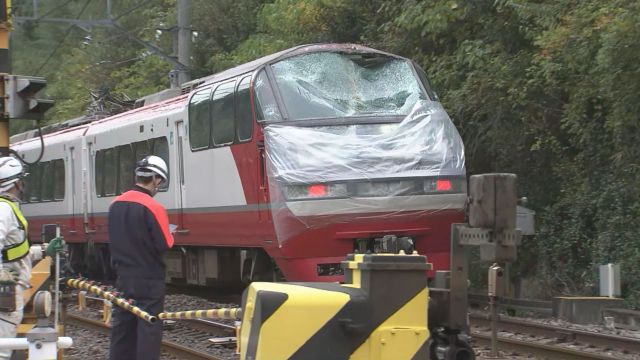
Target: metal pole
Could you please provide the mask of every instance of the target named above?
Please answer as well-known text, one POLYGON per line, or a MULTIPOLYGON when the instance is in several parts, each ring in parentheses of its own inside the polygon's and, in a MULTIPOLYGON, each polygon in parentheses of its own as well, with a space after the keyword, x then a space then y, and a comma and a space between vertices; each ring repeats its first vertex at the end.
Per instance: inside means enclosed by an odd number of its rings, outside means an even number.
MULTIPOLYGON (((54 307, 55 305, 54 312, 54 328, 57 332, 58 329, 59 315, 59 296, 60 290, 59 292, 60 270, 60 256, 58 252, 56 252, 55 257, 55 294, 54 307)), ((56 229, 56 237, 60 237, 60 228, 59 225, 56 229)))
POLYGON ((9 133, 9 119, 7 113, 6 85, 5 78, 9 74, 11 73, 11 68, 9 47, 11 23, 11 17, 10 13, 11 7, 11 0, 7 0, 2 3, 3 9, 0 9, 4 17, 0 21, 0 77, 2 82, 0 92, 0 102, 2 103, 0 115, 0 156, 5 156, 9 155, 10 136, 9 133))
POLYGON ((498 356, 497 343, 497 308, 495 303, 496 297, 494 296, 489 296, 489 301, 491 317, 491 357, 495 358, 498 356))
POLYGON ((59 320, 59 311, 60 305, 59 300, 60 288, 59 290, 60 272, 60 255, 56 252, 56 257, 55 262, 56 260, 55 271, 55 298, 54 302, 55 306, 54 321, 54 327, 57 331, 59 320))
MULTIPOLYGON (((191 27, 189 10, 190 8, 190 0, 178 0, 178 52, 178 62, 189 67, 190 65, 191 34, 191 27)), ((179 86, 191 79, 188 70, 175 67, 173 68, 178 71, 178 84, 179 86)))
POLYGON ((107 18, 110 19, 113 17, 111 16, 112 10, 112 5, 111 0, 107 0, 107 10, 106 8, 107 14, 107 18))

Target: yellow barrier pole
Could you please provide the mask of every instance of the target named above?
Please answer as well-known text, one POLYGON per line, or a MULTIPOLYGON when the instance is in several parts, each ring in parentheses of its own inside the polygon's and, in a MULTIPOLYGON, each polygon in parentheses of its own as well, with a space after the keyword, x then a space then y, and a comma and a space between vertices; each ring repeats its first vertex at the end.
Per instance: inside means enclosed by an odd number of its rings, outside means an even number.
POLYGON ((222 308, 220 309, 199 310, 176 312, 165 312, 158 314, 158 318, 163 320, 168 319, 194 319, 198 318, 221 319, 229 319, 233 320, 238 319, 242 317, 242 308, 222 308))
POLYGON ((100 288, 86 281, 78 279, 67 279, 67 285, 74 288, 86 290, 95 294, 134 314, 135 315, 150 323, 155 323, 158 319, 157 317, 149 314, 138 307, 131 304, 125 300, 117 297, 111 293, 100 288))

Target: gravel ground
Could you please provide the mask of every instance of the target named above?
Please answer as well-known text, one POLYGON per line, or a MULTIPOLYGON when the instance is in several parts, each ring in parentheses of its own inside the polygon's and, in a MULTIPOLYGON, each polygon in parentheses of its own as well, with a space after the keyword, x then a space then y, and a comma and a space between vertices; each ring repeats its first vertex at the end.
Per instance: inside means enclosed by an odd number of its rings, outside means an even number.
MULTIPOLYGON (((65 360, 76 360, 99 359, 108 359, 109 349, 109 336, 105 334, 89 330, 72 325, 67 325, 66 330, 67 335, 73 338, 74 344, 72 348, 65 351, 65 360)), ((179 359, 164 352, 161 354, 161 360, 179 360, 179 359)))
MULTIPOLYGON (((66 329, 67 336, 73 337, 74 346, 65 353, 65 359, 74 360, 99 359, 107 359, 109 350, 109 337, 108 335, 89 330, 73 325, 68 325, 66 329)), ((165 311, 180 311, 210 309, 224 307, 237 307, 237 304, 226 304, 217 303, 196 297, 185 295, 167 295, 165 299, 165 311)), ((221 345, 210 345, 205 341, 188 339, 183 336, 171 334, 175 331, 166 329, 163 334, 163 339, 175 341, 193 348, 206 348, 208 352, 230 360, 237 359, 234 349, 221 345)), ((102 315, 101 310, 90 308, 81 312, 77 310, 77 306, 70 306, 68 311, 95 319, 102 320, 102 315)), ((161 360, 178 360, 177 358, 167 353, 162 353, 161 360)), ((229 324, 233 324, 233 320, 220 320, 229 324)))
MULTIPOLYGON (((74 347, 66 351, 66 359, 73 360, 96 359, 106 359, 108 356, 109 340, 108 336, 75 326, 68 325, 66 334, 74 339, 74 347)), ((165 297, 165 311, 178 311, 208 309, 227 307, 238 307, 238 304, 230 303, 218 303, 195 296, 172 294, 165 297)), ((577 325, 549 318, 529 317, 518 317, 521 319, 568 328, 622 336, 640 338, 640 331, 634 331, 619 329, 611 329, 601 325, 577 325)), ((206 348, 208 352, 232 360, 239 358, 234 353, 233 349, 220 345, 211 345, 202 339, 189 339, 179 335, 172 335, 172 330, 165 330, 164 337, 191 347, 206 348)), ((533 356, 502 351, 500 354, 502 359, 523 360, 537 359, 533 356)), ((475 347, 476 356, 478 360, 485 360, 490 359, 490 349, 485 347, 475 347)), ((94 309, 84 311, 82 315, 91 315, 92 318, 101 319, 101 313, 94 309)), ((640 359, 640 356, 627 354, 615 354, 620 359, 640 359)), ((177 360, 176 357, 163 353, 161 360, 177 360)), ((234 324, 233 320, 220 320, 228 324, 234 324)), ((77 312, 77 307, 71 306, 70 312, 77 312)))

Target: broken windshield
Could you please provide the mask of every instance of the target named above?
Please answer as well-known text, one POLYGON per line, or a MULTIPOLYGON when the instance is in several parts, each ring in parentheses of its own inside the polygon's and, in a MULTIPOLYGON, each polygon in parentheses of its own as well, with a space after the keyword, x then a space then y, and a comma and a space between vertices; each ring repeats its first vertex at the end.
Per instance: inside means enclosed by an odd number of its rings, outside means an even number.
POLYGON ((358 116, 407 116, 418 100, 428 99, 420 86, 409 61, 380 54, 346 54, 325 52, 300 55, 279 62, 272 65, 277 85, 291 120, 328 118, 358 116))

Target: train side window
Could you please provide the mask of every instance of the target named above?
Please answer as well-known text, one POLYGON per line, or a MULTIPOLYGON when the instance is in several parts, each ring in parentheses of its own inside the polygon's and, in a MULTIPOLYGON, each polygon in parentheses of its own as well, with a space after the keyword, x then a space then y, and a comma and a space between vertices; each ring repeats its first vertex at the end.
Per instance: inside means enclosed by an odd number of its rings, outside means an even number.
POLYGON ((104 177, 104 196, 112 196, 116 195, 117 175, 118 166, 117 165, 117 156, 115 149, 111 148, 104 151, 104 169, 103 173, 104 177))
POLYGON ((209 139, 211 130, 210 115, 210 100, 211 88, 207 88, 196 92, 191 99, 189 105, 189 139, 192 150, 204 149, 210 147, 209 139))
POLYGON ((170 180, 169 173, 170 175, 169 153, 169 149, 167 139, 166 137, 160 137, 153 140, 153 149, 152 154, 158 156, 163 159, 167 165, 168 175, 168 180, 159 187, 158 191, 166 191, 169 186, 170 180))
POLYGON ((95 178, 95 182, 96 196, 100 197, 104 196, 104 190, 103 186, 104 182, 104 150, 100 150, 96 152, 95 159, 95 172, 94 170, 95 178))
POLYGON ((40 202, 40 175, 41 163, 31 165, 29 170, 31 174, 26 178, 30 180, 28 186, 29 190, 29 198, 30 202, 40 202))
POLYGON ((135 154, 134 153, 135 158, 135 162, 139 161, 140 160, 146 156, 151 154, 148 141, 144 140, 144 141, 137 142, 133 144, 133 147, 135 154))
POLYGON ((221 146, 230 144, 234 142, 235 136, 234 105, 234 95, 235 81, 222 84, 216 88, 213 94, 211 104, 211 129, 212 143, 216 146, 221 146))
POLYGON ((134 180, 134 167, 135 169, 134 155, 132 150, 132 146, 127 144, 118 147, 118 153, 119 159, 118 163, 119 169, 119 174, 118 193, 122 193, 132 188, 134 180))
POLYGON ((58 159, 53 161, 54 187, 54 200, 64 200, 65 192, 65 174, 64 159, 58 159))
POLYGON ((254 82, 254 99, 257 118, 258 121, 282 121, 282 116, 280 112, 272 90, 267 77, 265 70, 261 70, 254 82))
POLYGON ((41 197, 42 201, 52 201, 54 197, 54 175, 53 162, 48 161, 41 164, 41 176, 40 174, 41 182, 41 197))
POLYGON ((236 91, 236 123, 237 137, 239 142, 242 142, 250 140, 252 136, 253 124, 252 120, 253 118, 252 114, 250 92, 249 90, 251 77, 247 76, 240 81, 236 91))

